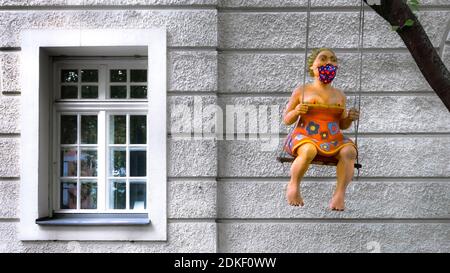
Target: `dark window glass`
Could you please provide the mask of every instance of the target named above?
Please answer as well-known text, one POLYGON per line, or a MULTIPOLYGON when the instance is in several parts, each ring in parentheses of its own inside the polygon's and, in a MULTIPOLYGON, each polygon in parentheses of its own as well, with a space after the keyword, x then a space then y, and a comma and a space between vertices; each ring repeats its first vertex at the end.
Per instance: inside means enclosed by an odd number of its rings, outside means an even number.
POLYGON ((110 70, 110 82, 126 82, 127 80, 127 70, 125 69, 116 69, 114 70, 110 70))
POLYGON ((130 176, 135 177, 137 177, 146 176, 146 151, 130 150, 130 176))
POLYGON ((78 81, 78 70, 74 69, 70 69, 72 70, 61 70, 61 82, 64 83, 77 83, 78 81))
POLYGON ((62 115, 61 118, 61 127, 60 125, 61 131, 61 144, 76 144, 77 142, 77 116, 75 115, 62 115))
POLYGON ((98 70, 82 70, 81 73, 81 81, 84 82, 98 82, 98 70))
POLYGON ((147 70, 132 70, 130 71, 131 75, 131 82, 147 82, 147 70))
POLYGON ((98 98, 98 86, 91 86, 83 85, 81 88, 81 98, 98 98))
POLYGON ((76 86, 70 85, 72 86, 61 86, 61 99, 77 99, 78 97, 78 87, 76 86))
POLYGON ((146 144, 146 128, 147 130, 146 121, 146 116, 144 115, 131 115, 130 118, 130 144, 146 144))
POLYGON ((147 86, 131 86, 130 89, 130 97, 133 98, 147 98, 147 86))
POLYGON ((126 98, 127 96, 127 87, 125 86, 111 86, 110 89, 110 98, 126 98))

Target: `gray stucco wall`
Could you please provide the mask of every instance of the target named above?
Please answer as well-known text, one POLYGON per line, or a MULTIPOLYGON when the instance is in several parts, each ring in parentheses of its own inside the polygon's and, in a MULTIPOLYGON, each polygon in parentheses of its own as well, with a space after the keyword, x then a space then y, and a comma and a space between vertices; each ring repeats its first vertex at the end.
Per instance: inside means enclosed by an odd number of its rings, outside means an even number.
MULTIPOLYGON (((366 16, 360 135, 360 157, 363 167, 359 181, 354 181, 348 189, 347 212, 339 213, 326 210, 335 178, 335 168, 312 166, 305 179, 303 193, 306 205, 303 209, 286 206, 284 192, 290 169, 275 161, 277 151, 261 151, 261 140, 228 140, 179 138, 186 132, 184 126, 192 121, 193 112, 172 112, 178 105, 192 106, 196 100, 206 105, 253 105, 284 105, 292 90, 303 78, 306 17, 306 0, 267 1, 245 0, 0 0, 0 252, 248 252, 365 252, 374 250, 374 244, 383 252, 450 252, 450 115, 425 80, 399 38, 380 17, 368 10, 366 16), (20 242, 17 237, 19 193, 20 87, 19 81, 20 51, 18 38, 22 28, 144 28, 151 26, 166 26, 168 30, 169 111, 168 208, 168 242, 20 242)), ((358 0, 312 0, 309 47, 326 46, 336 49, 341 66, 336 85, 347 93, 351 106, 357 85, 358 0), (327 29, 324 23, 330 20, 333 24, 327 29)), ((446 65, 450 68, 450 0, 423 0, 419 17, 433 43, 439 50, 446 65)), ((283 135, 288 130, 281 125, 283 135)))

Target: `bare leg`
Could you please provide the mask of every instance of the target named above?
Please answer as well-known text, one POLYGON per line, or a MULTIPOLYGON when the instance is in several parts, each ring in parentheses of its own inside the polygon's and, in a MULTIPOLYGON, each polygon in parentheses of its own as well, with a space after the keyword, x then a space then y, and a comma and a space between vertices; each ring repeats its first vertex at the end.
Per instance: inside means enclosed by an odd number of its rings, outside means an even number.
POLYGON ((354 173, 354 165, 356 157, 356 149, 352 146, 344 146, 339 152, 337 156, 338 160, 337 169, 337 181, 336 188, 330 203, 330 208, 333 210, 343 211, 345 207, 345 194, 347 186, 349 185, 353 177, 354 173))
POLYGON ((288 184, 286 194, 287 200, 289 205, 296 206, 303 206, 304 204, 303 200, 301 196, 300 187, 300 182, 307 170, 311 161, 313 160, 317 153, 316 147, 313 144, 307 143, 300 146, 297 150, 297 156, 291 166, 291 178, 288 184))

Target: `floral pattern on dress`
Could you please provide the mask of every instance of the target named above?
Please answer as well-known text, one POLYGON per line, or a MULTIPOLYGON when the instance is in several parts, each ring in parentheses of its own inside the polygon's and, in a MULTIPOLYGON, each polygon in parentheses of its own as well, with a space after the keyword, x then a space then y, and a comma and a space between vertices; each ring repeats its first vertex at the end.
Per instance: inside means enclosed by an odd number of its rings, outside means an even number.
POLYGON ((330 146, 329 143, 322 143, 321 145, 320 143, 320 148, 326 151, 329 151, 330 150, 330 146))
POLYGON ((310 121, 307 126, 306 129, 309 135, 314 135, 318 133, 320 127, 319 124, 316 123, 312 121, 310 121))
POLYGON ((339 131, 339 127, 337 123, 338 122, 329 122, 328 124, 328 128, 331 135, 334 135, 338 133, 339 131))

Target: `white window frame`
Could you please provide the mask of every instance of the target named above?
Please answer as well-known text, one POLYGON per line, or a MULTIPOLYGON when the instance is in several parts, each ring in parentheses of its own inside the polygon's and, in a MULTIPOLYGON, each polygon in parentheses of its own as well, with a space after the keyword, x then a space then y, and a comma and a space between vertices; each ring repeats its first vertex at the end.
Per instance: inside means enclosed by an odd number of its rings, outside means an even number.
MULTIPOLYGON (((87 213, 109 213, 120 214, 147 213, 148 210, 112 209, 108 207, 109 194, 108 187, 109 183, 108 166, 110 161, 109 154, 108 134, 109 130, 109 115, 127 115, 127 137, 129 133, 129 115, 147 115, 148 101, 148 91, 147 98, 128 98, 131 86, 140 84, 134 84, 129 81, 119 84, 127 86, 127 99, 121 99, 109 98, 110 86, 108 73, 110 69, 126 69, 128 74, 132 69, 147 69, 147 60, 124 58, 108 58, 103 60, 96 58, 64 58, 53 63, 53 97, 54 101, 52 105, 53 121, 53 159, 55 168, 53 169, 52 202, 53 213, 68 213, 72 214, 87 213), (74 115, 98 115, 98 143, 94 145, 97 147, 97 176, 91 178, 97 181, 97 209, 60 209, 60 202, 60 163, 60 116, 65 114, 74 115), (99 74, 98 88, 98 99, 60 99, 60 74, 61 70, 74 68, 79 70, 88 69, 97 69, 99 74), (95 105, 90 104, 86 106, 87 102, 95 103, 95 105)), ((146 180, 146 203, 149 204, 149 179, 149 171, 147 175, 138 179, 146 180)), ((145 147, 147 155, 146 162, 150 162, 150 156, 147 144, 130 145, 145 147)), ((77 207, 80 202, 80 184, 77 184, 77 207)), ((129 207, 129 182, 127 182, 127 191, 126 206, 129 207)), ((80 123, 78 123, 77 139, 80 137, 80 123)), ((79 80, 78 85, 79 95, 81 92, 80 85, 82 84, 79 80)), ((147 137, 151 132, 149 126, 147 126, 147 137)), ((130 146, 128 137, 127 138, 126 147, 130 146)), ((125 165, 129 168, 129 160, 125 165)), ((146 170, 150 169, 147 163, 146 170)), ((124 178, 129 180, 128 176, 124 178)), ((144 83, 148 86, 148 82, 144 83)))
MULTIPOLYGON (((157 29, 92 29, 26 30, 21 32, 21 75, 22 97, 21 120, 21 176, 19 240, 106 240, 167 241, 167 169, 166 156, 167 150, 166 105, 167 51, 165 28, 157 29), (136 226, 42 226, 35 223, 36 219, 52 215, 51 188, 53 181, 51 171, 52 146, 50 126, 53 114, 49 109, 53 100, 51 93, 51 62, 49 56, 59 54, 70 55, 74 52, 82 56, 90 53, 94 56, 104 56, 104 54, 116 56, 132 56, 136 49, 148 57, 147 78, 148 88, 147 116, 147 128, 151 128, 151 134, 147 135, 148 152, 147 171, 147 211, 151 222, 150 225, 136 226)), ((126 110, 126 103, 114 102, 117 111, 126 110)), ((95 100, 88 100, 84 105, 88 112, 95 104, 95 100)))

